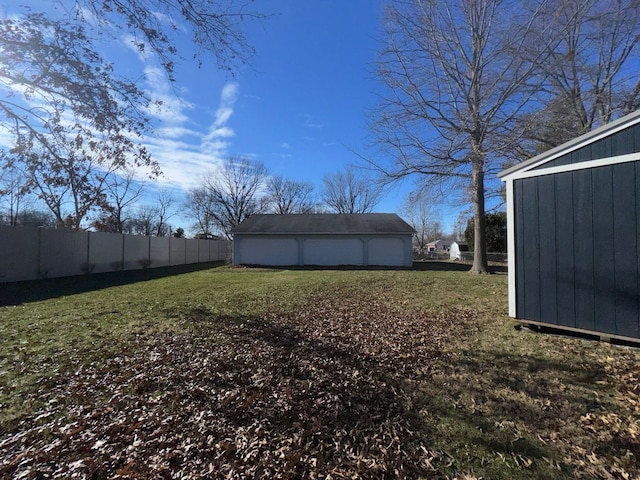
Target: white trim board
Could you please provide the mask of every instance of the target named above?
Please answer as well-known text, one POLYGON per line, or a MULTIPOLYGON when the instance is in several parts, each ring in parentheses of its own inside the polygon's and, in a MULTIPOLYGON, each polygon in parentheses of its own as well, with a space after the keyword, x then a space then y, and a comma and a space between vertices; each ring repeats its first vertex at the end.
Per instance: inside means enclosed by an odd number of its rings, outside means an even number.
POLYGON ((525 170, 513 173, 502 178, 503 181, 514 180, 537 177, 547 175, 570 172, 581 170, 632 162, 640 161, 640 152, 622 155, 613 157, 609 157, 601 159, 586 161, 536 170, 525 170))
POLYGON ((640 123, 640 110, 639 110, 617 120, 602 126, 583 135, 528 160, 504 170, 497 176, 504 180, 518 173, 534 169, 546 163, 568 154, 578 149, 640 123))
POLYGON ((515 236, 515 203, 513 183, 513 179, 507 179, 506 184, 507 212, 507 247, 508 269, 508 313, 510 317, 516 317, 516 269, 515 236))

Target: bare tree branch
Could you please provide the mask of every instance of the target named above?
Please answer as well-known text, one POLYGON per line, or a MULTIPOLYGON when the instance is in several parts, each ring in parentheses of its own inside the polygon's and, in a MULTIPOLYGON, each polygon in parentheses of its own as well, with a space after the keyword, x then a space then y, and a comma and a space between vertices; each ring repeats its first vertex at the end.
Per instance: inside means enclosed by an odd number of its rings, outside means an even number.
POLYGON ((379 57, 377 74, 390 91, 376 112, 371 127, 375 143, 385 160, 368 160, 391 181, 412 175, 438 178, 470 190, 479 232, 476 236, 475 257, 472 272, 487 272, 486 252, 483 231, 486 172, 502 161, 503 152, 510 150, 519 137, 514 132, 519 114, 525 109, 542 81, 535 78, 536 64, 521 53, 528 45, 532 21, 523 17, 518 4, 496 0, 441 2, 431 0, 403 0, 387 6, 385 23, 388 42, 379 57))
POLYGON ((323 177, 323 184, 324 188, 321 195, 323 202, 333 211, 337 213, 364 213, 371 212, 380 200, 382 192, 381 188, 372 180, 362 175, 357 173, 355 169, 351 167, 347 167, 344 172, 340 171, 333 174, 328 174, 323 177))

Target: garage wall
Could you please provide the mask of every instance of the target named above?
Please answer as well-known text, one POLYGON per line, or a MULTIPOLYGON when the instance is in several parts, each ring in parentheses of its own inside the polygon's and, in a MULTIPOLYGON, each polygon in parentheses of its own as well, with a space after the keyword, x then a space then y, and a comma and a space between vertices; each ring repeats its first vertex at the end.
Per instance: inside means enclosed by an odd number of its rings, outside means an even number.
POLYGON ((302 265, 317 265, 321 266, 344 265, 353 265, 360 266, 364 265, 364 240, 360 238, 311 238, 304 240, 303 259, 302 265))
POLYGON ((412 266, 411 236, 401 237, 381 237, 324 235, 308 236, 241 235, 236 233, 233 244, 233 263, 238 265, 292 266, 297 265, 320 266, 338 266, 342 265, 365 266, 403 266, 408 267, 412 266))
POLYGON ((405 265, 405 259, 406 253, 403 239, 399 238, 373 238, 368 242, 369 264, 371 265, 390 266, 405 265))
POLYGON ((299 265, 299 257, 298 240, 291 238, 241 238, 234 241, 234 263, 238 264, 253 265, 271 265, 276 266, 299 265))

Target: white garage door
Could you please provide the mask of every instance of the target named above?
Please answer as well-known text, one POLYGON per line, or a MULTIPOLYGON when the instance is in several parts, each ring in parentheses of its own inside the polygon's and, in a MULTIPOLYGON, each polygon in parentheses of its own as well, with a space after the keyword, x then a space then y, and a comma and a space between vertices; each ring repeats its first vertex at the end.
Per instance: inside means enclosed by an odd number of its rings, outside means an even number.
POLYGON ((267 265, 280 266, 297 265, 299 261, 298 256, 298 242, 294 239, 287 239, 243 238, 239 243, 239 259, 236 260, 237 263, 248 265, 267 265))
POLYGON ((369 257, 369 265, 382 266, 400 266, 404 265, 404 243, 402 239, 398 238, 375 238, 370 240, 368 245, 369 257))
POLYGON ((350 239, 306 239, 304 245, 304 265, 311 265, 328 266, 339 265, 364 265, 364 245, 362 240, 355 238, 350 239))

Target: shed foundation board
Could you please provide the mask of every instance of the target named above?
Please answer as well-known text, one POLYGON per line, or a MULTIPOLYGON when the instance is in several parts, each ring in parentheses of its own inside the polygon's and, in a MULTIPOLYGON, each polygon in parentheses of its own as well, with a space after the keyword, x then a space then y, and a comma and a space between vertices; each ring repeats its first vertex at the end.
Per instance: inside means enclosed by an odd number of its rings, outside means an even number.
POLYGON ((636 348, 640 348, 640 340, 639 338, 608 334, 592 330, 568 327, 565 326, 521 319, 517 319, 516 321, 523 326, 531 326, 549 329, 560 334, 576 334, 595 338, 604 342, 610 342, 613 340, 617 340, 633 344, 636 348))

